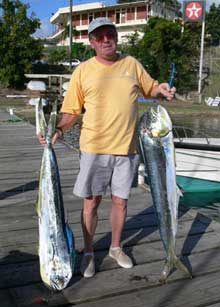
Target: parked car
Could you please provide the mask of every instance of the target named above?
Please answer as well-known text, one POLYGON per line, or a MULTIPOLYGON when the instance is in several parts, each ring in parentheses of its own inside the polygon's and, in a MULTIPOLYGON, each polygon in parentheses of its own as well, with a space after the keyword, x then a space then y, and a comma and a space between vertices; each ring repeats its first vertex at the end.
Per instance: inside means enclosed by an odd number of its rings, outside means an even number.
MULTIPOLYGON (((71 66, 73 67, 77 66, 81 63, 80 60, 77 59, 73 59, 72 61, 72 65, 71 66)), ((59 65, 68 66, 70 66, 70 63, 71 62, 65 61, 63 62, 59 62, 59 65)))

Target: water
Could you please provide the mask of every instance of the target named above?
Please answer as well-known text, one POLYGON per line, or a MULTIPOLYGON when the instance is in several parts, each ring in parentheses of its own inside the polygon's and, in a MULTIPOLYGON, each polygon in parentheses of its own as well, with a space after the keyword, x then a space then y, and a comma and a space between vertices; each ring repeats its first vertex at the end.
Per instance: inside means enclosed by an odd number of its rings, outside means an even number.
POLYGON ((220 116, 200 116, 180 115, 172 115, 171 117, 173 125, 182 126, 190 128, 194 130, 194 134, 190 136, 195 137, 204 135, 209 137, 220 138, 220 116))
MULTIPOLYGON (((196 116, 198 117, 193 116, 185 115, 187 116, 181 115, 172 115, 171 117, 173 125, 176 126, 182 126, 187 127, 193 129, 193 131, 187 131, 189 135, 187 136, 192 137, 196 137, 203 136, 220 138, 220 117, 218 116, 204 117, 206 116, 196 116)), ((74 127, 69 130, 64 136, 64 140, 70 145, 76 148, 79 148, 80 125, 78 122, 74 127)))

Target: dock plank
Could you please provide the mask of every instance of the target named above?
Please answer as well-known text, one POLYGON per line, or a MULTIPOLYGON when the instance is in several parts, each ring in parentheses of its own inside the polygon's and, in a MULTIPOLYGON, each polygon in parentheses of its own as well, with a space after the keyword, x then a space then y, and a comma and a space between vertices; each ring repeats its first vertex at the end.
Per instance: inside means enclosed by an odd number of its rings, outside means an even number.
MULTIPOLYGON (((137 265, 133 268, 129 270, 117 268, 100 272, 92 279, 84 279, 79 276, 75 276, 72 281, 70 286, 61 293, 55 293, 51 296, 51 292, 44 287, 43 284, 39 283, 11 289, 11 293, 15 297, 20 306, 30 306, 32 301, 37 297, 43 297, 47 302, 49 306, 57 306, 61 305, 63 301, 64 296, 68 302, 76 305, 85 302, 94 301, 99 306, 108 306, 119 305, 116 302, 126 295, 125 299, 130 306, 137 306, 132 304, 129 297, 138 296, 141 292, 143 296, 140 300, 141 306, 150 306, 154 306, 151 302, 161 302, 157 306, 164 306, 168 302, 174 306, 187 306, 199 306, 191 303, 198 303, 198 296, 189 299, 189 294, 180 301, 177 293, 179 292, 181 296, 185 296, 184 292, 191 291, 194 296, 197 291, 204 300, 207 293, 203 293, 204 289, 211 291, 216 292, 216 288, 219 284, 219 275, 220 269, 219 264, 220 256, 219 249, 205 252, 198 255, 190 255, 189 260, 194 268, 192 280, 186 277, 182 272, 176 271, 170 276, 167 284, 163 285, 158 281, 163 265, 163 261, 153 262, 137 265), (170 290, 175 295, 169 295, 170 290), (98 304, 100 299, 102 303, 98 304), (207 281, 209 284, 207 287, 207 281), (102 299, 108 297, 108 299, 102 299)), ((215 299, 220 299, 220 294, 218 290, 215 294, 215 299)), ((207 302, 210 303, 210 296, 207 302)))
MULTIPOLYGON (((219 306, 220 306, 219 280, 219 273, 208 274, 205 279, 203 276, 195 278, 192 281, 188 280, 183 280, 175 281, 175 284, 170 283, 159 287, 154 287, 147 289, 136 290, 127 292, 121 295, 114 296, 110 295, 110 298, 105 298, 101 300, 94 299, 93 303, 88 301, 85 303, 79 305, 82 307, 99 307, 106 306, 111 307, 116 306, 125 307, 129 306, 136 307, 144 307, 148 306, 157 307, 199 307, 212 306, 212 302, 219 302, 213 306, 219 306)), ((73 305, 67 305, 70 306, 76 306, 75 302, 73 305)))

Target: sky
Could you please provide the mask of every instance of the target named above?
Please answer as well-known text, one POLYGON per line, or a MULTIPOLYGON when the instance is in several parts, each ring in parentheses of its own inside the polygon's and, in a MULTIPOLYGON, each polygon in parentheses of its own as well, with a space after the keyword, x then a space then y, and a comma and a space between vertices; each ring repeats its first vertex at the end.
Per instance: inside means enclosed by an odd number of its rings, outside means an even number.
MULTIPOLYGON (((59 8, 69 6, 69 0, 21 0, 22 3, 29 4, 30 8, 28 11, 29 15, 33 12, 37 15, 35 16, 40 19, 41 23, 41 28, 36 32, 34 36, 37 37, 42 38, 50 36, 52 33, 52 26, 49 21, 49 20, 53 13, 56 13, 59 8)), ((110 1, 114 3, 115 2, 117 1, 113 0, 103 0, 105 1, 99 0, 73 0, 74 5, 78 4, 82 4, 92 2, 103 2, 107 3, 110 1)), ((207 0, 206 5, 207 7, 214 2, 218 5, 220 5, 220 0, 207 0)))
MULTIPOLYGON (((28 11, 28 15, 30 15, 32 11, 33 12, 35 13, 36 17, 40 19, 41 23, 41 28, 37 30, 37 32, 33 35, 36 37, 42 38, 50 36, 52 33, 52 26, 49 21, 53 13, 56 13, 59 8, 65 7, 69 6, 69 0, 21 0, 21 2, 25 4, 29 4, 30 7, 28 11)), ((107 3, 110 1, 115 1, 113 0, 103 0, 105 1, 99 0, 72 0, 72 1, 74 5, 95 2, 102 2, 107 3)))

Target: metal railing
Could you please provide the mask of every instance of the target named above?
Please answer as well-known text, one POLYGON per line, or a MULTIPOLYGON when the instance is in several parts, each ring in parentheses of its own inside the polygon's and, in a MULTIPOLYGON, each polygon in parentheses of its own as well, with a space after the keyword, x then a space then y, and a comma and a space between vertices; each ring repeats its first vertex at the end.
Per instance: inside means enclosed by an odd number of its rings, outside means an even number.
POLYGON ((200 130, 199 133, 197 130, 183 126, 174 125, 173 128, 173 132, 174 138, 178 139, 180 143, 181 142, 184 142, 184 139, 189 138, 195 138, 195 137, 199 138, 203 138, 206 142, 208 144, 210 144, 209 138, 204 132, 200 130))

